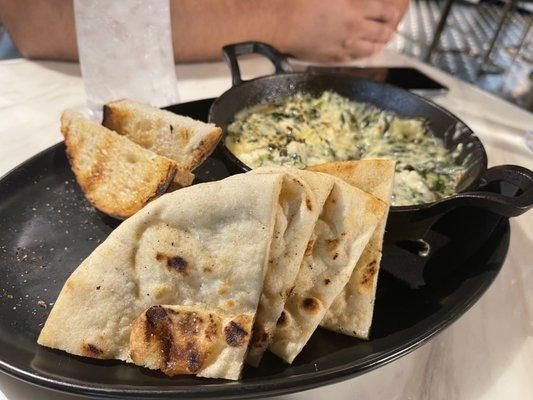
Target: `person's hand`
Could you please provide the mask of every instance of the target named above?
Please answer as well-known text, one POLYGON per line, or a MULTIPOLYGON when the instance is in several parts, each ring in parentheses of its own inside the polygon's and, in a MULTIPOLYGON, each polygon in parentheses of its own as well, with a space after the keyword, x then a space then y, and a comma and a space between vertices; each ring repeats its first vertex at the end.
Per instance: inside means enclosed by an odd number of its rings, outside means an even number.
POLYGON ((409 0, 294 0, 281 2, 281 7, 285 7, 285 17, 279 19, 274 42, 281 43, 283 50, 299 58, 327 61, 345 61, 374 54, 380 51, 392 38, 396 27, 403 16, 409 0))

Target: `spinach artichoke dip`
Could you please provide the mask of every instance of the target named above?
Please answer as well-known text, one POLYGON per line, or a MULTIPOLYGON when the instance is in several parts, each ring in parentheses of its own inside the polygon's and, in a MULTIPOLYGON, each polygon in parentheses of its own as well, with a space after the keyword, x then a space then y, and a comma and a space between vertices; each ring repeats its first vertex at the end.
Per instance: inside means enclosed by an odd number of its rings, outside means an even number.
POLYGON ((319 97, 299 93, 277 102, 263 104, 246 109, 237 114, 234 122, 229 125, 225 144, 242 162, 252 168, 271 165, 287 165, 299 168, 331 161, 341 161, 363 159, 397 159, 396 172, 392 204, 396 206, 426 203, 454 194, 458 182, 465 170, 464 166, 458 164, 455 160, 461 150, 460 146, 451 151, 444 148, 442 141, 430 134, 426 121, 422 119, 407 119, 362 103, 356 103, 334 92, 326 91, 319 97))

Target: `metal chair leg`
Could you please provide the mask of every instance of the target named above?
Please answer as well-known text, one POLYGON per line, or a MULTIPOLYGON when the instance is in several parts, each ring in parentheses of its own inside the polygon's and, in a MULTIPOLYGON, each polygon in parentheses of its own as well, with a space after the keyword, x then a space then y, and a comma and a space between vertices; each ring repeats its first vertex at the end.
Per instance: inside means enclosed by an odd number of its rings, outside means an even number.
POLYGON ((524 46, 525 43, 532 25, 533 25, 533 16, 529 16, 529 21, 523 32, 518 45, 513 56, 512 62, 514 62, 520 54, 521 51, 524 46))
POLYGON ((441 35, 445 27, 448 16, 451 10, 451 7, 454 1, 455 0, 446 0, 443 6, 439 22, 435 31, 434 37, 424 57, 424 61, 429 62, 431 58, 432 54, 437 48, 439 44, 441 35))
POLYGON ((481 69, 484 70, 486 69, 486 65, 490 62, 490 57, 493 50, 498 39, 502 29, 504 26, 507 19, 508 15, 516 6, 517 0, 508 0, 505 4, 501 17, 492 39, 486 52, 485 53, 481 62, 481 69))

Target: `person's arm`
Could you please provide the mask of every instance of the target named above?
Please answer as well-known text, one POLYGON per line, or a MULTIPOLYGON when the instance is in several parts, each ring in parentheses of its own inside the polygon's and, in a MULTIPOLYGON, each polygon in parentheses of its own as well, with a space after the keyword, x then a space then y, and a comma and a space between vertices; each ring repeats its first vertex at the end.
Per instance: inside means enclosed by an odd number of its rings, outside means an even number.
POLYGON ((171 0, 171 16, 175 57, 176 62, 202 61, 220 59, 222 45, 251 40, 266 42, 276 47, 281 44, 275 40, 275 32, 282 28, 279 20, 280 11, 291 1, 275 0, 171 0))
MULTIPOLYGON (((251 40, 263 41, 295 56, 309 59, 340 61, 370 55, 380 50, 391 38, 394 30, 405 10, 409 0, 191 0, 171 0, 172 35, 176 62, 200 61, 220 59, 222 46, 229 43, 251 40)), ((24 56, 31 58, 43 58, 69 60, 77 60, 77 53, 72 0, 0 0, 0 15, 15 44, 24 56)))
POLYGON ((0 17, 15 45, 23 56, 30 58, 42 59, 77 60, 77 51, 73 5, 72 0, 0 0, 0 17))
POLYGON ((279 14, 280 22, 274 40, 282 50, 298 57, 314 60, 327 61, 346 61, 361 57, 369 56, 378 52, 392 39, 396 28, 406 11, 410 0, 292 0, 284 2, 285 8, 279 14))

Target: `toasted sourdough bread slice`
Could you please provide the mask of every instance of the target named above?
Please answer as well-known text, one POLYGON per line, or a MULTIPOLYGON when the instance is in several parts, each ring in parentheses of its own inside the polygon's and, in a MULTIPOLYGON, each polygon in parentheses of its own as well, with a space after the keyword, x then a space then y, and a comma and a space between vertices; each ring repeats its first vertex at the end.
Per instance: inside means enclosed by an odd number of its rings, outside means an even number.
MULTIPOLYGON (((316 200, 314 192, 305 180, 301 179, 296 169, 277 167, 262 167, 249 172, 254 174, 284 173, 284 178, 280 195, 281 201, 277 211, 273 237, 271 244, 269 262, 253 329, 253 333, 246 360, 249 364, 257 367, 271 340, 276 327, 276 323, 282 313, 285 302, 297 276, 306 248, 321 210, 316 200)), ((328 190, 327 185, 329 180, 323 185, 324 190, 328 190)))
POLYGON ((301 175, 316 191, 319 204, 323 204, 320 216, 316 224, 293 288, 286 302, 269 349, 290 364, 303 348, 323 318, 334 299, 338 296, 348 281, 363 250, 384 213, 386 207, 384 203, 375 197, 352 186, 339 179, 323 174, 334 182, 329 194, 323 191, 322 185, 316 186, 311 178, 316 172, 300 171, 301 175))
POLYGON ((337 177, 354 186, 375 196, 384 202, 387 206, 384 217, 380 221, 356 266, 349 281, 331 305, 324 318, 321 325, 327 329, 364 339, 368 338, 372 320, 377 282, 381 258, 384 233, 391 200, 396 162, 392 160, 360 160, 345 162, 335 162, 308 167, 309 170, 326 173, 337 177))
POLYGON ((244 360, 267 266, 276 213, 282 199, 279 195, 283 179, 283 174, 240 174, 220 181, 196 185, 164 195, 149 204, 114 230, 105 241, 86 258, 67 280, 39 336, 37 343, 78 355, 104 359, 117 359, 160 370, 170 375, 191 374, 206 377, 238 379, 244 360))
POLYGON ((191 172, 183 167, 175 164, 176 169, 176 173, 173 180, 168 187, 167 192, 171 192, 191 185, 195 178, 195 175, 191 172))
POLYGON ((164 193, 176 174, 175 162, 149 151, 108 129, 90 121, 78 113, 68 110, 63 113, 61 120, 61 131, 65 139, 67 153, 76 178, 85 195, 96 208, 109 215, 119 218, 126 218, 138 211, 151 200, 164 193))
POLYGON ((191 171, 201 164, 211 153, 216 146, 222 134, 221 129, 212 124, 199 121, 148 105, 125 99, 108 103, 104 107, 103 125, 127 137, 131 140, 145 148, 153 151, 158 154, 172 159, 181 167, 186 170, 191 171))

